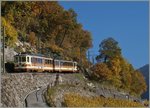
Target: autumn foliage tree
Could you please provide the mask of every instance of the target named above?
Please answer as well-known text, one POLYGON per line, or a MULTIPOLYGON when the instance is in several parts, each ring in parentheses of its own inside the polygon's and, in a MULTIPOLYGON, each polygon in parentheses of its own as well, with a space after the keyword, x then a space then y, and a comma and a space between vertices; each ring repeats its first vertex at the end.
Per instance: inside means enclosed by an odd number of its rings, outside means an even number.
POLYGON ((28 38, 28 40, 31 45, 31 46, 35 45, 35 42, 37 42, 37 37, 36 37, 34 32, 30 32, 28 38))
POLYGON ((117 41, 110 37, 111 38, 104 39, 100 44, 99 46, 100 50, 99 48, 99 53, 100 53, 96 58, 97 61, 105 62, 105 64, 108 60, 109 62, 109 58, 110 59, 121 54, 121 50, 119 46, 117 41))
POLYGON ((92 73, 98 78, 99 78, 100 81, 105 81, 110 80, 111 76, 112 78, 112 73, 110 69, 109 71, 109 69, 105 63, 97 63, 97 64, 93 66, 91 70, 95 73, 92 73))
POLYGON ((5 37, 6 45, 9 46, 13 46, 14 44, 17 40, 18 34, 17 35, 17 30, 12 26, 10 22, 3 17, 1 17, 2 23, 2 27, 1 25, 2 29, 1 28, 3 34, 4 32, 4 27, 5 29, 5 37))
POLYGON ((121 49, 118 44, 118 43, 115 39, 111 38, 107 38, 102 41, 99 46, 100 47, 99 51, 99 55, 96 58, 98 62, 98 64, 94 65, 92 69, 94 75, 100 75, 99 80, 105 81, 109 81, 110 83, 111 84, 117 88, 130 93, 131 94, 138 96, 139 96, 146 91, 146 83, 144 78, 142 74, 138 71, 133 68, 132 64, 131 64, 123 57, 121 53, 121 49), (108 78, 109 75, 109 80, 108 78), (106 80, 103 80, 104 79, 106 80))
MULTIPOLYGON (((16 33, 20 35, 22 38, 26 38, 26 36, 30 36, 27 38, 29 39, 31 44, 34 44, 34 38, 36 38, 40 41, 41 45, 39 47, 41 46, 43 51, 41 52, 44 54, 55 53, 60 53, 63 59, 67 58, 69 60, 80 60, 80 55, 83 55, 83 61, 85 62, 87 61, 86 56, 86 50, 92 46, 92 42, 91 33, 88 31, 83 29, 83 28, 82 24, 77 21, 77 13, 72 9, 66 10, 56 1, 2 1, 1 3, 2 5, 1 10, 2 17, 11 24, 11 26, 15 28, 16 33), (82 46, 82 52, 79 51, 82 46)), ((8 30, 7 28, 6 31, 8 30)))
POLYGON ((141 72, 137 70, 136 70, 130 75, 132 75, 131 88, 131 89, 130 93, 134 95, 138 95, 139 96, 146 91, 147 87, 145 80, 141 72))

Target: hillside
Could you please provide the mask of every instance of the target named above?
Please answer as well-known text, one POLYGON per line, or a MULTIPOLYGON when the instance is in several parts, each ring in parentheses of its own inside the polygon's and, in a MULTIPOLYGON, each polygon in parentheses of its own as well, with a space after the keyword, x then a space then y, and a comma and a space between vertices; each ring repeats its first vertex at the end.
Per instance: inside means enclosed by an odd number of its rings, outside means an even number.
POLYGON ((69 60, 73 60, 78 62, 79 60, 83 62, 85 64, 87 64, 86 52, 92 45, 92 36, 90 32, 86 30, 83 29, 83 25, 77 21, 77 14, 73 9, 65 10, 58 2, 54 1, 51 2, 47 1, 36 1, 32 2, 20 1, 3 1, 1 7, 2 35, 5 35, 5 45, 9 47, 14 48, 15 52, 19 53, 20 52, 40 53, 42 54, 53 57, 53 56, 57 56, 63 59, 69 60), (21 47, 16 44, 20 42, 24 43, 28 43, 28 44, 33 47, 27 47, 19 48, 21 47), (32 48, 36 49, 33 52, 32 48), (81 50, 82 47, 82 52, 81 50))
MULTIPOLYGON (((87 58, 87 52, 92 46, 92 34, 87 30, 83 28, 84 25, 78 22, 77 13, 72 9, 67 10, 58 3, 60 2, 52 1, 34 1, 29 2, 25 1, 3 1, 1 7, 2 34, 5 38, 1 41, 8 47, 7 50, 11 49, 11 54, 10 51, 5 52, 6 62, 11 61, 13 66, 13 59, 11 60, 16 53, 26 52, 29 53, 35 53, 35 54, 39 53, 46 56, 50 57, 54 59, 59 59, 72 61, 76 61, 78 65, 80 71, 85 74, 90 80, 99 84, 100 85, 105 85, 120 91, 139 98, 146 90, 146 83, 142 73, 137 70, 136 71, 130 62, 124 58, 122 53, 122 49, 119 44, 113 37, 109 37, 103 40, 99 44, 99 49, 97 49, 100 53, 96 56, 97 64, 92 64, 89 59, 91 55, 89 52, 87 58)), ((6 66, 6 71, 8 72, 9 67, 6 66)), ((56 66, 53 61, 53 68, 56 66)), ((46 64, 46 60, 42 63, 46 64)), ((112 97, 116 97, 116 95, 112 95, 112 97)), ((59 67, 61 68, 61 62, 59 67)), ((28 66, 24 64, 28 68, 28 66)), ((29 66, 33 66, 32 64, 29 66)))
POLYGON ((147 86, 148 86, 147 90, 142 96, 143 99, 149 99, 149 64, 147 64, 137 70, 141 71, 146 81, 147 86))

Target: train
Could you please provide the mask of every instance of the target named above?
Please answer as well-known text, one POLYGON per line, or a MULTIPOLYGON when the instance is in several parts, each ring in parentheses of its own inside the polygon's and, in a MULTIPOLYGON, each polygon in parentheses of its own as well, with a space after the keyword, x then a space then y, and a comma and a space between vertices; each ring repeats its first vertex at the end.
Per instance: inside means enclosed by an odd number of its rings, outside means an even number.
POLYGON ((18 54, 14 56, 14 68, 15 72, 78 72, 77 66, 77 62, 73 61, 64 60, 54 59, 53 58, 40 55, 36 54, 18 54))

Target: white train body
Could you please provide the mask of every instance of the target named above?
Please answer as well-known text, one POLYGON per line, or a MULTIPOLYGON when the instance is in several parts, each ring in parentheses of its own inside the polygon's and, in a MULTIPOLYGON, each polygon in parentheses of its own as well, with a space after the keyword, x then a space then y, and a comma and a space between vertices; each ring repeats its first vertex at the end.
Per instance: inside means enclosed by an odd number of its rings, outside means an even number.
POLYGON ((34 55, 26 54, 20 54, 18 55, 17 55, 14 57, 15 61, 15 68, 14 66, 15 71, 20 71, 20 72, 24 71, 28 72, 28 71, 32 72, 36 71, 34 72, 55 72, 53 71, 62 72, 77 72, 77 62, 72 61, 60 60, 54 60, 51 58, 34 55))

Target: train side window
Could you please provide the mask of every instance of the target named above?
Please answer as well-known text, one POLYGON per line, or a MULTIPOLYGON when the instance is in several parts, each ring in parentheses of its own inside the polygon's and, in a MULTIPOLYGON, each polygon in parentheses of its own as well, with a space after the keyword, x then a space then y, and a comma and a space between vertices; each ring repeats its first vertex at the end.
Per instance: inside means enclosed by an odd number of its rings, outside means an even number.
POLYGON ((41 65, 43 63, 41 58, 40 61, 41 65))
POLYGON ((59 63, 57 60, 55 63, 58 67, 59 63))
POLYGON ((22 57, 22 62, 26 62, 26 57, 22 57))
POLYGON ((38 58, 38 63, 42 64, 40 63, 42 63, 42 59, 40 58, 38 58))
POLYGON ((42 59, 40 59, 40 63, 42 64, 42 59))
POLYGON ((38 59, 36 58, 34 58, 34 62, 37 63, 38 63, 38 59))
POLYGON ((52 62, 54 61, 50 60, 50 64, 54 63, 52 62))
POLYGON ((41 59, 39 57, 39 62, 41 65, 41 59))
POLYGON ((41 65, 41 59, 39 57, 39 62, 41 65))
POLYGON ((45 64, 47 64, 47 60, 45 58, 45 64))
POLYGON ((43 64, 43 59, 41 59, 41 64, 43 64))
POLYGON ((62 61, 60 65, 63 66, 63 62, 62 61))
POLYGON ((27 62, 29 62, 29 57, 27 57, 27 62))
POLYGON ((31 59, 32 63, 36 63, 36 59, 34 57, 32 58, 31 59))
POLYGON ((32 64, 34 62, 32 57, 31 60, 32 64))
POLYGON ((39 58, 36 58, 37 62, 38 64, 39 62, 39 58))
POLYGON ((39 58, 36 58, 37 63, 41 62, 39 60, 39 58))
POLYGON ((66 66, 66 62, 64 62, 63 65, 66 66))

